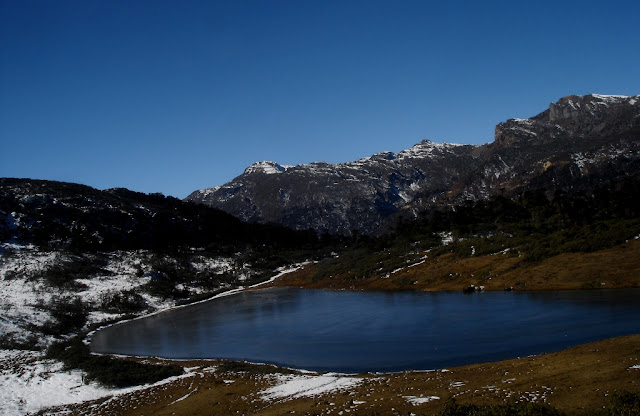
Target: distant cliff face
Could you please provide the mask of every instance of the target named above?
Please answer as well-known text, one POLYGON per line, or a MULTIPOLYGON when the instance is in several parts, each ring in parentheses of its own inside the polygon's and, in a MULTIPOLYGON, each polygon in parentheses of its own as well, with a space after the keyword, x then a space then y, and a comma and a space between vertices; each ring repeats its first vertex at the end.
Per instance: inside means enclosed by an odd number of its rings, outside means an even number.
POLYGON ((530 144, 546 144, 559 145, 562 140, 571 141, 578 138, 584 141, 612 137, 638 128, 640 121, 638 117, 640 109, 640 96, 629 97, 623 96, 609 96, 593 94, 582 96, 570 96, 562 98, 556 103, 552 103, 547 110, 529 119, 512 119, 497 125, 495 133, 495 143, 502 146, 518 146, 530 144))
POLYGON ((478 169, 451 189, 443 200, 481 199, 496 193, 512 194, 519 191, 542 188, 552 191, 559 189, 566 191, 587 191, 597 186, 603 186, 626 177, 640 174, 640 97, 594 95, 570 96, 551 104, 547 110, 529 119, 511 119, 496 126, 495 141, 478 149, 478 155, 484 160, 478 169))
POLYGON ((295 166, 283 166, 273 162, 259 162, 247 168, 243 174, 224 185, 194 192, 186 199, 221 209, 244 220, 277 223, 294 228, 344 234, 355 232, 368 234, 376 232, 389 218, 402 213, 410 213, 440 205, 484 198, 497 193, 507 194, 533 188, 580 190, 640 173, 640 97, 594 95, 564 97, 537 116, 527 119, 512 119, 497 125, 494 142, 481 146, 442 144, 424 141, 400 153, 381 153, 357 161, 340 164, 314 163, 295 166))
POLYGON ((274 222, 298 229, 311 228, 321 232, 348 234, 354 231, 366 233, 382 225, 389 216, 413 200, 419 192, 424 195, 438 195, 469 174, 480 164, 480 160, 470 154, 475 147, 440 144, 424 141, 400 153, 380 153, 357 161, 340 164, 314 163, 289 167, 284 167, 272 162, 259 162, 246 169, 244 173, 225 185, 192 193, 187 199, 219 208, 247 221, 274 222))

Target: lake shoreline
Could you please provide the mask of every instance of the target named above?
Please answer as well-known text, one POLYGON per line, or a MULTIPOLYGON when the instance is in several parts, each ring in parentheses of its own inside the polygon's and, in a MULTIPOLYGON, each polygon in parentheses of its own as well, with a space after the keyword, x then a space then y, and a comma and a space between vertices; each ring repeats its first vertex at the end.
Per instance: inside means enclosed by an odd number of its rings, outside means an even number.
MULTIPOLYGON (((608 285, 604 282, 590 284, 594 282, 583 283, 589 278, 584 278, 577 282, 561 283, 548 281, 543 284, 523 284, 511 286, 484 280, 479 281, 472 273, 465 279, 455 279, 444 282, 438 282, 430 287, 397 280, 376 276, 358 281, 349 280, 340 282, 340 275, 334 278, 314 281, 315 263, 310 261, 282 268, 270 278, 247 287, 239 287, 223 291, 205 299, 178 305, 110 323, 93 330, 85 336, 85 342, 89 342, 95 332, 108 327, 130 321, 144 318, 176 309, 201 303, 243 292, 271 287, 292 287, 310 289, 399 292, 404 291, 431 292, 449 292, 462 291, 472 285, 483 291, 503 291, 507 290, 530 291, 590 290, 599 289, 619 289, 640 287, 640 239, 628 241, 614 248, 593 253, 573 253, 554 257, 534 266, 544 269, 550 261, 565 266, 565 274, 575 272, 571 265, 582 264, 581 269, 592 267, 593 261, 573 261, 584 256, 591 258, 595 256, 601 266, 607 267, 621 256, 629 260, 630 272, 625 273, 623 277, 608 285), (612 253, 619 254, 606 263, 601 258, 612 253), (377 284, 380 280, 386 283, 377 284), (385 282, 392 282, 391 286, 385 282)), ((449 267, 454 270, 464 266, 464 262, 445 254, 441 268, 449 267)), ((430 264, 426 261, 424 267, 411 267, 418 273, 430 274, 434 273, 430 264)), ((477 258, 504 261, 506 252, 477 258)), ((601 275, 600 266, 596 274, 601 275)), ((526 269, 520 271, 526 273, 526 269)))
MULTIPOLYGON (((437 412, 446 397, 456 396, 461 403, 495 403, 514 399, 516 393, 531 392, 537 388, 539 396, 560 410, 571 412, 600 408, 606 404, 607 395, 618 389, 640 392, 638 377, 640 370, 632 367, 640 364, 640 334, 611 338, 579 345, 556 352, 509 360, 468 365, 446 371, 409 371, 371 374, 364 377, 381 378, 389 385, 368 393, 389 400, 387 405, 378 400, 373 408, 382 415, 390 412, 391 406, 411 412, 437 412), (516 368, 524 369, 527 376, 509 384, 512 394, 509 398, 501 383, 509 378, 491 380, 501 389, 490 390, 491 382, 481 375, 489 369, 506 374, 516 368), (421 389, 433 396, 440 393, 440 399, 407 407, 403 400, 398 402, 396 397, 402 389, 421 389), (478 393, 462 393, 444 382, 447 377, 453 377, 448 383, 456 383, 456 375, 464 375, 467 388, 477 387, 478 393), (441 374, 442 384, 434 387, 433 382, 428 375, 441 374), (552 388, 554 392, 542 396, 541 385, 552 388)), ((633 240, 611 249, 595 253, 571 253, 523 268, 520 272, 533 271, 533 275, 513 290, 531 291, 612 289, 637 287, 640 267, 640 242, 633 240), (561 284, 560 278, 568 273, 578 273, 586 270, 585 276, 561 284), (606 279, 605 285, 597 284, 604 272, 613 270, 614 279, 606 279), (541 274, 555 274, 545 280, 540 278, 541 274), (558 268, 566 268, 566 274, 558 273, 558 268)), ((303 268, 260 283, 254 288, 243 288, 238 292, 274 286, 286 286, 340 290, 427 291, 462 291, 466 284, 478 283, 470 276, 450 280, 436 279, 430 287, 421 287, 395 279, 376 279, 394 283, 378 286, 365 281, 357 285, 347 281, 337 285, 335 280, 328 280, 319 284, 310 280, 314 265, 307 263, 303 268)), ((226 389, 245 394, 258 394, 257 385, 270 385, 266 380, 257 384, 252 375, 245 372, 224 374, 224 384, 218 375, 215 383, 223 383, 226 389), (234 379, 233 383, 226 384, 228 377, 234 379)), ((442 258, 439 266, 469 272, 487 264, 492 265, 509 259, 499 254, 483 258, 460 259, 442 258)), ((265 405, 259 414, 281 414, 285 408, 312 413, 318 397, 312 399, 298 398, 265 405)), ((223 361, 201 360, 171 360, 129 357, 125 359, 159 362, 174 362, 186 367, 219 365, 223 361)), ((198 394, 192 394, 189 398, 173 405, 178 411, 191 412, 198 394)), ((222 413, 239 405, 228 398, 216 396, 222 413)), ((426 274, 438 272, 438 268, 425 262, 423 267, 412 267, 410 271, 426 274)), ((151 409, 159 407, 158 401, 142 402, 138 399, 122 397, 136 402, 136 406, 151 409)), ((502 291, 500 278, 492 278, 493 284, 485 285, 485 291, 502 291)), ((337 402, 335 408, 348 409, 347 403, 337 402)), ((137 414, 124 410, 121 414, 137 414)))
POLYGON ((568 348, 561 351, 501 361, 474 364, 431 371, 406 371, 394 373, 367 373, 352 375, 306 373, 298 375, 279 375, 276 367, 257 364, 239 363, 236 370, 227 361, 213 360, 172 360, 141 358, 127 358, 134 360, 157 363, 177 363, 188 369, 193 376, 169 383, 158 389, 151 386, 135 393, 120 395, 107 401, 87 402, 72 406, 77 413, 91 409, 92 414, 112 414, 114 406, 123 415, 162 413, 197 414, 205 409, 213 414, 228 414, 232 413, 274 415, 294 411, 298 414, 321 414, 320 410, 353 411, 354 403, 358 404, 357 411, 375 414, 436 413, 450 396, 460 403, 488 404, 520 400, 549 404, 558 409, 573 414, 601 408, 606 405, 608 396, 617 390, 640 392, 640 334, 636 334, 601 340, 568 348), (265 399, 264 391, 286 381, 297 381, 309 383, 318 378, 318 383, 332 377, 336 379, 356 380, 349 387, 339 391, 320 392, 310 396, 292 394, 278 399, 265 399))
POLYGON ((433 293, 334 291, 273 287, 258 291, 248 291, 179 309, 104 329, 93 336, 91 351, 105 354, 186 359, 206 359, 211 358, 269 363, 303 370, 345 373, 425 370, 555 351, 592 340, 634 333, 639 329, 634 322, 640 317, 637 302, 638 290, 590 291, 488 293, 471 296, 458 292, 441 292, 433 293), (616 316, 628 316, 625 321, 616 316))

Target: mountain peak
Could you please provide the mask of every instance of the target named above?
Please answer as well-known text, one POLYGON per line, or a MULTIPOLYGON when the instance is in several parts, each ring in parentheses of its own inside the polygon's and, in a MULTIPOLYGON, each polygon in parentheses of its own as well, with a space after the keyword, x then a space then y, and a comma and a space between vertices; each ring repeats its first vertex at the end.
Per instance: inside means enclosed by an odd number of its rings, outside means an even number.
POLYGON ((502 146, 507 146, 527 144, 543 144, 559 139, 571 137, 587 137, 598 136, 607 137, 640 125, 640 95, 632 96, 591 94, 586 95, 572 95, 561 98, 556 102, 550 104, 548 109, 533 117, 526 119, 513 118, 497 125, 495 131, 495 143, 502 146))
POLYGON ((446 152, 448 152, 463 145, 448 143, 438 143, 428 140, 424 140, 419 143, 406 150, 401 151, 398 155, 399 158, 411 157, 418 158, 431 158, 446 152))
POLYGON ((573 95, 562 98, 555 103, 550 104, 548 112, 548 117, 550 122, 566 119, 574 119, 582 117, 594 117, 603 111, 608 111, 611 106, 633 106, 640 101, 640 96, 607 95, 597 94, 590 94, 588 95, 573 95))
POLYGON ((272 161, 260 161, 254 163, 244 170, 244 174, 251 174, 255 173, 268 174, 276 174, 281 173, 286 171, 290 166, 284 166, 272 161))

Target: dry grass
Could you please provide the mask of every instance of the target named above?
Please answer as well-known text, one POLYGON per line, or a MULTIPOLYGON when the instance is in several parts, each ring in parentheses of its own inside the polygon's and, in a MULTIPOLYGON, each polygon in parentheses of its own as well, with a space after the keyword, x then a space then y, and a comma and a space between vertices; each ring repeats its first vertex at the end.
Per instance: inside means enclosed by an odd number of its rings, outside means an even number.
POLYGON ((526 262, 520 257, 514 257, 507 253, 465 258, 461 259, 452 254, 435 257, 428 256, 424 263, 404 269, 388 276, 375 276, 363 279, 345 279, 342 275, 313 281, 314 265, 279 279, 273 285, 312 288, 353 289, 360 290, 422 290, 426 291, 461 290, 469 285, 484 286, 486 290, 501 290, 512 287, 516 290, 549 290, 636 287, 640 285, 640 240, 633 240, 612 248, 591 253, 566 253, 536 263, 526 262))
POLYGON ((281 415, 294 413, 310 415, 331 414, 385 415, 402 414, 430 414, 438 411, 446 399, 453 396, 461 403, 485 404, 506 401, 532 401, 549 404, 571 414, 580 414, 585 410, 599 409, 607 403, 607 396, 615 390, 640 391, 640 369, 630 368, 640 363, 640 334, 595 342, 550 354, 428 372, 406 372, 390 374, 365 374, 354 376, 363 380, 360 384, 349 389, 314 397, 300 398, 286 398, 270 401, 263 399, 259 393, 276 382, 273 376, 249 372, 220 372, 215 369, 219 362, 209 361, 180 362, 186 367, 192 367, 189 376, 162 386, 152 388, 106 400, 74 406, 70 414, 116 415, 281 415), (411 397, 438 396, 433 401, 415 405, 407 399, 411 397))

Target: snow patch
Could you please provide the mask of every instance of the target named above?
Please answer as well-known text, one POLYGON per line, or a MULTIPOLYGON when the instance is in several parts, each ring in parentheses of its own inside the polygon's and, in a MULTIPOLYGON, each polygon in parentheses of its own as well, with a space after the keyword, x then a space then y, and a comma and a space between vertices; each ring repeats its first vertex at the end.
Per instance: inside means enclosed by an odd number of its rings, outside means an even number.
POLYGON ((460 144, 446 143, 436 143, 428 140, 424 140, 408 149, 402 151, 397 154, 397 159, 412 158, 435 158, 440 153, 451 151, 453 148, 461 146, 460 144))
POLYGON ((62 363, 51 360, 43 360, 43 353, 7 350, 0 350, 0 414, 7 416, 22 415, 37 412, 43 408, 91 400, 113 394, 113 391, 99 386, 95 383, 85 384, 81 371, 62 371, 62 363))
POLYGON ((631 98, 631 97, 623 95, 609 95, 595 94, 591 94, 591 96, 597 99, 608 102, 618 102, 618 101, 631 98))
POLYGON ((596 163, 597 162, 593 158, 589 158, 585 157, 585 155, 577 153, 571 155, 571 158, 575 165, 579 168, 582 174, 586 166, 596 163))
POLYGON ((272 174, 276 174, 284 172, 292 166, 284 166, 272 161, 261 161, 253 164, 244 170, 245 174, 257 173, 272 174))
POLYGON ((362 379, 350 377, 327 374, 319 376, 295 375, 280 375, 276 376, 277 384, 261 392, 262 398, 266 400, 289 398, 312 397, 347 389, 351 388, 361 383, 362 379))
POLYGON ((517 133, 518 132, 523 133, 530 136, 537 136, 537 133, 523 127, 517 126, 513 126, 515 127, 511 127, 508 129, 517 133))
POLYGON ((411 404, 415 406, 430 402, 437 400, 441 400, 439 396, 428 396, 424 397, 410 396, 403 396, 404 400, 405 399, 411 404))
POLYGON ((420 190, 421 189, 421 185, 417 182, 412 182, 409 187, 412 191, 416 192, 420 190))
POLYGON ((513 118, 509 120, 511 120, 517 123, 522 124, 533 125, 534 123, 534 121, 530 119, 514 118, 513 118))
POLYGON ((451 244, 454 241, 453 234, 452 232, 442 232, 438 234, 440 236, 441 240, 441 244, 444 246, 451 244))

